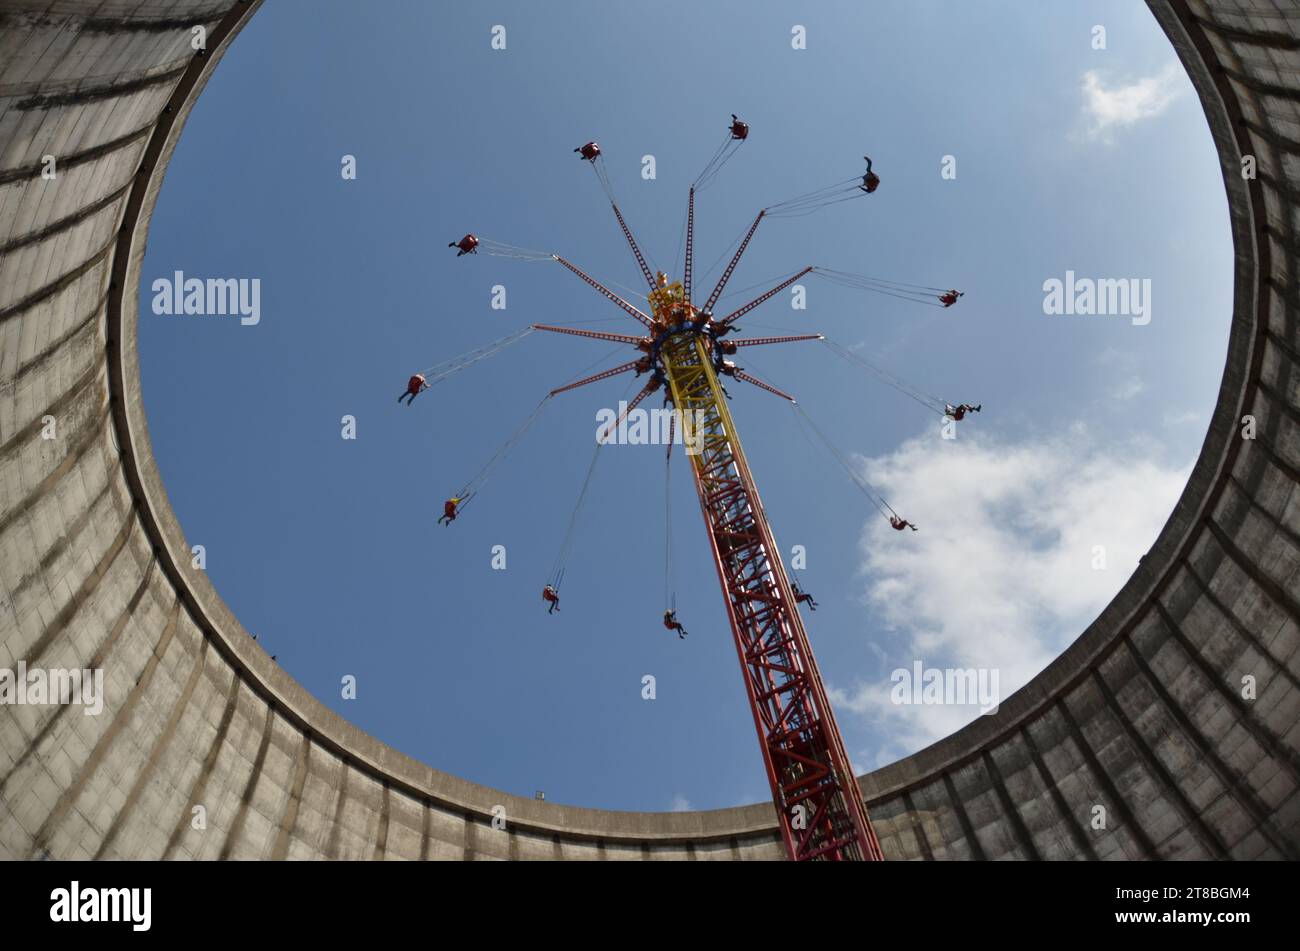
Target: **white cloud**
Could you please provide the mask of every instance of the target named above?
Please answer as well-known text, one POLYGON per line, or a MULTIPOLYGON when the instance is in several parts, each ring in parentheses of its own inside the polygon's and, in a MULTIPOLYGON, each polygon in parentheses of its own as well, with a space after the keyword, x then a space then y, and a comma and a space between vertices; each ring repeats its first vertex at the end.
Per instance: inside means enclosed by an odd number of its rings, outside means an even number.
POLYGON ((1114 130, 1129 127, 1139 122, 1159 115, 1187 89, 1186 75, 1177 63, 1171 63, 1158 74, 1123 85, 1106 86, 1100 73, 1094 70, 1084 72, 1082 79, 1085 118, 1088 136, 1108 140, 1114 130))
POLYGON ((872 616, 871 637, 882 640, 887 659, 875 681, 831 690, 837 707, 862 717, 875 735, 889 737, 889 743, 858 756, 880 766, 951 733, 978 715, 970 706, 896 705, 890 701, 890 671, 921 661, 925 666, 997 669, 1002 700, 1034 676, 1089 624, 1125 582, 1162 527, 1190 475, 1190 465, 1176 469, 1158 462, 1160 446, 1133 447, 1097 446, 1084 426, 1060 435, 1012 444, 964 432, 953 442, 928 435, 908 441, 890 455, 863 462, 865 475, 903 517, 917 521, 921 531, 896 532, 881 518, 867 523, 862 540, 865 599, 872 616), (1105 547, 1105 570, 1094 569, 1095 546, 1105 547))
POLYGON ((692 811, 693 807, 687 798, 680 794, 674 796, 670 807, 672 812, 687 812, 692 811))

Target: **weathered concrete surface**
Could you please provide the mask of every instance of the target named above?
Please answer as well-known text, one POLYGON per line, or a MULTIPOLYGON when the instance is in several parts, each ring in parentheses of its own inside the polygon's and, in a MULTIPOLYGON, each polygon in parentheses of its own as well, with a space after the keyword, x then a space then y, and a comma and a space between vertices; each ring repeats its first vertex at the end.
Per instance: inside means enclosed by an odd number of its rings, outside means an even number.
MULTIPOLYGON (((0 664, 105 668, 109 714, 88 718, 75 708, 0 706, 0 857, 603 858, 747 859, 781 857, 770 805, 686 814, 636 814, 573 808, 517 798, 435 771, 379 743, 323 707, 266 657, 190 561, 150 451, 135 360, 137 293, 150 214, 180 126, 223 50, 258 4, 217 0, 0 0, 0 664), (210 53, 200 57, 189 48, 190 26, 207 24, 210 53), (57 156, 58 179, 40 178, 44 155, 57 156), (508 831, 490 828, 495 805, 505 807, 508 831), (191 828, 191 808, 205 806, 207 830, 191 828), (45 415, 57 419, 57 439, 40 438, 45 415)), ((1300 17, 1289 0, 1149 1, 1195 82, 1222 159, 1236 249, 1236 293, 1222 393, 1203 452, 1178 507, 1133 579, 1061 658, 989 716, 909 758, 859 780, 889 858, 1300 857, 1300 338, 1295 265, 1300 209, 1300 17), (1246 182, 1238 173, 1243 152, 1258 157, 1259 178, 1246 182), (1255 441, 1239 439, 1239 420, 1249 412, 1259 421, 1255 441), (1241 699, 1241 677, 1257 678, 1258 699, 1241 699), (1096 805, 1108 810, 1106 829, 1091 827, 1096 805)))

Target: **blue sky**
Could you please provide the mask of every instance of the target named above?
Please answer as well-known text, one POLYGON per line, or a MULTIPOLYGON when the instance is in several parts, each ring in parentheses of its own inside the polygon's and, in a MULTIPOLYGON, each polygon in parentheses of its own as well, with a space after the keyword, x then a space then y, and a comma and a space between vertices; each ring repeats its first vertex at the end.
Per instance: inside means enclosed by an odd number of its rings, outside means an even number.
POLYGON ((551 387, 622 360, 607 344, 538 334, 438 385, 408 408, 394 402, 409 374, 540 320, 634 333, 638 326, 559 267, 479 255, 458 260, 445 244, 467 232, 564 255, 602 279, 635 287, 639 276, 596 181, 571 150, 592 137, 601 142, 621 206, 645 249, 661 264, 677 249, 687 188, 736 111, 752 125, 751 139, 698 201, 698 264, 707 268, 762 206, 855 174, 869 152, 884 183, 876 194, 808 217, 765 222, 731 285, 740 289, 810 263, 968 292, 952 311, 921 307, 809 279, 806 311, 779 295, 745 321, 748 334, 820 331, 931 391, 986 407, 945 442, 935 417, 814 343, 762 349, 740 363, 789 391, 922 532, 893 534, 826 454, 812 450, 781 400, 737 384, 733 409, 780 545, 808 549, 804 582, 821 603, 808 628, 854 762, 863 770, 910 753, 971 718, 970 710, 890 706, 889 671, 912 663, 996 666, 1005 696, 1060 651, 1116 592, 1167 516, 1202 442, 1222 371, 1231 303, 1230 240, 1222 183, 1205 120, 1165 38, 1140 3, 874 3, 312 3, 266 4, 234 44, 193 112, 169 170, 151 229, 141 313, 142 376, 151 436, 171 501, 191 542, 205 544, 212 581, 237 615, 311 692, 365 730, 435 767, 519 794, 616 809, 715 808, 768 797, 754 730, 683 458, 673 460, 678 609, 692 636, 683 643, 663 630, 663 447, 616 446, 603 453, 566 573, 562 614, 548 617, 540 598, 590 459, 597 412, 628 394, 616 379, 555 399, 453 528, 434 525, 442 500, 483 464, 551 387), (179 268, 189 276, 260 278, 262 322, 151 314, 148 283, 179 268), (1152 320, 1045 316, 1042 282, 1066 274, 1152 280, 1152 320), (340 677, 357 677, 358 699, 340 699, 340 677), (507 286, 506 310, 489 308, 492 285, 507 286), (342 155, 357 156, 357 180, 340 177, 342 155), (491 570, 492 546, 506 545, 507 570, 491 570), (807 27, 807 50, 791 49, 792 25, 807 27), (339 437, 344 414, 357 417, 357 440, 339 437), (657 700, 641 699, 642 675, 656 676, 657 700), (494 24, 506 26, 507 49, 489 47, 494 24), (657 179, 639 177, 644 154, 656 156, 657 179), (956 156, 957 179, 940 178, 942 156, 956 156), (1095 544, 1110 554, 1105 571, 1090 567, 1095 544), (1096 24, 1106 26, 1107 49, 1091 48, 1096 24))

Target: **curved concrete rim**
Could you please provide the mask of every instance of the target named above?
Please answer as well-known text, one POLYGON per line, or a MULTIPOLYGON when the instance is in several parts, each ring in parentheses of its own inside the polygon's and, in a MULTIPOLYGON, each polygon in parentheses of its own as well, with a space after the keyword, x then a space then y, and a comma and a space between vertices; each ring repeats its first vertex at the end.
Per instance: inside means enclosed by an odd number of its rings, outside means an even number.
MULTIPOLYGON (((213 55, 191 65, 149 141, 139 179, 132 190, 119 241, 108 302, 112 409, 128 474, 161 566, 216 646, 267 701, 314 740, 412 794, 491 819, 493 805, 506 804, 515 821, 548 832, 605 839, 611 835, 604 811, 535 802, 437 771, 371 737, 315 699, 261 649, 215 591, 205 572, 187 567, 191 559, 189 545, 169 503, 148 438, 136 347, 142 250, 158 192, 152 181, 163 177, 188 113, 229 44, 262 3, 238 5, 209 36, 213 55)), ((1241 440, 1224 438, 1242 415, 1251 390, 1240 382, 1255 377, 1261 357, 1257 322, 1248 328, 1234 327, 1218 401, 1203 449, 1178 504, 1140 567, 1094 623, 1051 665, 1002 704, 998 715, 984 717, 915 754, 858 778, 867 802, 928 782, 932 774, 963 764, 1054 702, 1057 694, 1088 675, 1091 666, 1135 620, 1141 608, 1170 580, 1180 555, 1192 544, 1192 531, 1223 490, 1222 476, 1240 450, 1241 440)), ((616 812, 619 826, 642 838, 705 840, 697 814, 616 812)), ((706 827, 722 825, 721 838, 773 828, 770 803, 711 811, 706 827)), ((1233 234, 1238 258, 1237 313, 1254 312, 1241 298, 1252 298, 1259 271, 1254 233, 1233 234)), ((1215 86, 1196 85, 1211 124, 1233 129, 1229 108, 1215 86)), ((1230 199, 1254 203, 1237 181, 1225 177, 1230 199)), ((1165 18, 1161 25, 1187 33, 1185 20, 1165 18)))

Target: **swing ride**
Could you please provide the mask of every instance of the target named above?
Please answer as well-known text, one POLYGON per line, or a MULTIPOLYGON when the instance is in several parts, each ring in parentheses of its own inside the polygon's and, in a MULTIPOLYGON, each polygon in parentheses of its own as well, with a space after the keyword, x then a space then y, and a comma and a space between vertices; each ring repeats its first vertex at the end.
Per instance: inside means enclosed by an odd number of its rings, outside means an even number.
MULTIPOLYGON (((421 372, 424 389, 515 344, 533 332, 547 332, 617 343, 629 348, 629 361, 551 390, 486 463, 445 504, 442 522, 448 526, 477 497, 485 482, 556 396, 623 374, 649 378, 610 425, 599 431, 587 474, 543 594, 550 612, 556 611, 578 521, 604 444, 640 403, 658 392, 673 409, 665 465, 670 473, 674 426, 680 426, 737 650, 785 848, 793 860, 881 860, 883 855, 863 804, 797 605, 815 603, 788 575, 737 432, 722 378, 750 384, 784 400, 794 409, 806 436, 816 436, 878 511, 896 528, 913 527, 896 513, 790 395, 728 360, 744 348, 814 341, 932 411, 953 421, 980 407, 951 404, 867 361, 856 353, 816 333, 735 339, 741 318, 809 274, 848 287, 931 306, 951 307, 962 293, 810 265, 799 268, 741 307, 720 316, 714 310, 763 220, 811 214, 832 205, 865 198, 881 184, 867 158, 867 172, 761 209, 744 233, 711 292, 697 305, 694 236, 696 199, 750 136, 750 127, 734 115, 724 138, 689 190, 680 281, 652 270, 620 211, 599 143, 588 142, 573 151, 592 167, 645 281, 644 303, 630 301, 558 254, 536 251, 469 234, 449 244, 461 256, 480 253, 519 260, 559 263, 641 325, 637 334, 614 333, 538 323, 421 372)), ((667 509, 664 626, 684 638, 687 633, 677 618, 673 581, 671 507, 667 509)))

